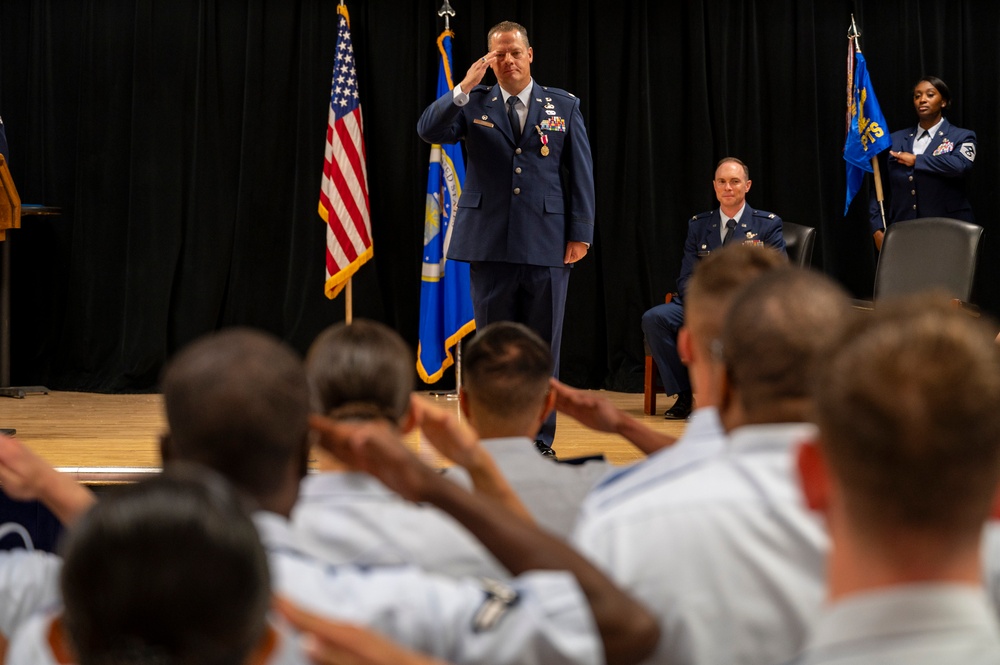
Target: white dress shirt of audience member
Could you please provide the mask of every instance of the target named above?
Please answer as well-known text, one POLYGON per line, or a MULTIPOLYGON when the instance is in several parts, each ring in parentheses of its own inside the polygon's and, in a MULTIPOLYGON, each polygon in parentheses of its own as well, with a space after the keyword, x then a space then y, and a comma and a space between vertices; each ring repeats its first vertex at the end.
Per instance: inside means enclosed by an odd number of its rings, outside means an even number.
MULTIPOLYGON (((311 401, 305 370, 295 353, 265 333, 233 328, 200 339, 177 354, 165 371, 162 386, 169 430, 162 442, 165 465, 177 460, 200 462, 218 471, 257 502, 255 520, 269 558, 274 589, 305 609, 325 618, 354 623, 376 630, 406 647, 453 663, 636 663, 655 648, 659 629, 649 613, 564 542, 548 535, 505 504, 506 497, 515 497, 492 466, 475 467, 488 496, 468 492, 447 480, 399 443, 398 427, 383 420, 364 424, 336 422, 310 411, 311 401), (298 543, 288 520, 308 465, 310 442, 322 444, 350 468, 370 473, 408 500, 429 503, 449 513, 480 540, 514 576, 509 582, 445 578, 412 566, 368 568, 332 566, 310 556, 298 543)), ((475 438, 451 415, 425 405, 420 398, 410 398, 418 423, 429 440, 446 439, 466 445, 475 438)))
POLYGON ((600 397, 560 385, 556 389, 556 408, 594 429, 619 433, 648 455, 647 459, 613 471, 600 480, 588 495, 582 506, 579 522, 594 520, 626 498, 646 492, 655 492, 658 486, 680 470, 724 452, 725 432, 719 417, 720 381, 724 372, 721 361, 711 350, 712 343, 719 338, 726 313, 734 296, 746 282, 765 272, 786 264, 787 257, 772 248, 740 244, 724 247, 697 264, 688 286, 687 319, 678 334, 678 347, 682 360, 688 367, 691 383, 698 398, 698 406, 692 414, 681 437, 676 440, 655 432, 600 397))
POLYGON ((681 470, 654 490, 635 494, 578 527, 573 542, 655 612, 660 622, 662 641, 652 662, 676 665, 766 665, 784 661, 795 655, 805 642, 808 626, 820 608, 828 540, 819 518, 806 509, 794 469, 797 443, 812 436, 810 389, 816 361, 853 315, 845 292, 825 277, 805 270, 783 266, 750 281, 734 296, 719 339, 710 346, 722 360, 720 416, 728 435, 725 453, 681 470))
MULTIPOLYGON (((503 580, 511 575, 479 541, 449 515, 432 506, 407 501, 368 474, 351 470, 316 446, 312 454, 320 460, 321 472, 307 476, 302 482, 299 496, 291 517, 298 543, 317 558, 337 565, 384 566, 415 565, 423 569, 455 577, 480 576, 503 580)), ((320 411, 336 421, 361 423, 381 419, 396 426, 401 434, 415 428, 415 417, 409 401, 416 378, 414 353, 397 333, 381 323, 356 318, 350 325, 339 323, 323 331, 313 342, 306 356, 307 377, 320 411)))
MULTIPOLYGON (((58 577, 62 562, 60 558, 51 553, 24 548, 0 551, 0 653, 2 653, 6 642, 26 619, 39 610, 58 606, 60 598, 58 590, 58 577)), ((0 525, 0 533, 6 536, 9 529, 4 529, 9 523, 0 525)))
MULTIPOLYGON (((22 526, 15 523, 0 524, 0 531, 20 534, 24 542, 24 548, 0 552, 0 655, 6 643, 26 618, 39 611, 54 609, 60 605, 58 579, 62 564, 61 558, 53 554, 33 549, 29 532, 22 526)), ((0 435, 0 484, 4 493, 13 500, 24 501, 41 500, 65 527, 71 527, 81 514, 96 501, 92 492, 54 469, 17 439, 0 435)))
POLYGON ((255 662, 270 665, 299 665, 307 662, 293 635, 267 616, 271 602, 267 558, 241 496, 220 476, 194 465, 178 468, 107 495, 70 530, 61 549, 65 561, 60 578, 62 611, 34 615, 15 633, 4 661, 9 665, 42 665, 62 663, 186 663, 190 665, 255 662))
POLYGON ((824 368, 816 385, 819 438, 799 451, 799 468, 808 505, 824 514, 832 541, 827 588, 827 604, 813 629, 808 645, 795 663, 802 665, 933 665, 953 663, 982 665, 1000 663, 1000 624, 981 582, 980 543, 983 526, 997 504, 1000 475, 1000 350, 993 339, 996 331, 951 305, 943 293, 937 303, 925 296, 880 304, 870 319, 849 333, 824 368))

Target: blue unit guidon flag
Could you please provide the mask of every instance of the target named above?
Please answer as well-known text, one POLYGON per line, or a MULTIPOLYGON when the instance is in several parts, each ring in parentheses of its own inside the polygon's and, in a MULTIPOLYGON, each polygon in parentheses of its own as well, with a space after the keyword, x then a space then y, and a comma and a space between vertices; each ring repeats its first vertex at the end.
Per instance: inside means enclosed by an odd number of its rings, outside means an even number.
MULTIPOLYGON (((471 301, 469 264, 446 259, 451 230, 451 224, 465 177, 464 162, 460 144, 445 145, 433 144, 431 149, 424 222, 424 249, 423 253, 417 371, 423 381, 433 383, 439 380, 446 369, 454 363, 453 349, 463 337, 475 329, 473 310, 471 301)), ((440 56, 437 98, 443 95, 453 88, 451 73, 451 40, 454 34, 446 29, 437 40, 440 56)))
POLYGON ((888 127, 877 100, 862 53, 858 51, 855 55, 856 59, 849 107, 850 121, 843 153, 846 164, 847 188, 844 216, 846 216, 850 205, 855 196, 860 189, 866 172, 874 172, 870 161, 884 150, 892 146, 888 127))

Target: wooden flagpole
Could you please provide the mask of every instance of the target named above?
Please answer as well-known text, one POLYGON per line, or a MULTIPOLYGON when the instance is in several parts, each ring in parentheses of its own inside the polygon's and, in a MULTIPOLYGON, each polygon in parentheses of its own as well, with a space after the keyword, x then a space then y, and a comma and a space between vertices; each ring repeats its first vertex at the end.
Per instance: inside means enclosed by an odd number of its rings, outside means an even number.
MULTIPOLYGON (((884 194, 879 165, 877 155, 871 159, 877 200, 879 205, 883 232, 887 229, 884 207, 884 194)), ((851 16, 851 27, 848 34, 849 39, 853 41, 855 52, 862 53, 859 41, 861 34, 857 29, 853 13, 851 16)))

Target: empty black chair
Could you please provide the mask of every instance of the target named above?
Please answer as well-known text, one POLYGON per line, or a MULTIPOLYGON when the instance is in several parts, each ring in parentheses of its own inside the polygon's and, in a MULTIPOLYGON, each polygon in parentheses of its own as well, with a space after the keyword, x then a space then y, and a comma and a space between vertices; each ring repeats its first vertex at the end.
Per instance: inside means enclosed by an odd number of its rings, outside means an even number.
POLYGON ((782 220, 782 232, 786 247, 786 252, 791 263, 800 267, 810 267, 816 236, 816 228, 782 220))
MULTIPOLYGON (((973 292, 975 274, 981 251, 984 229, 973 223, 948 218, 934 217, 894 223, 887 228, 875 276, 873 298, 876 303, 882 298, 911 295, 933 291, 942 292, 975 315, 975 308, 967 305, 973 292)), ((855 301, 855 306, 862 309, 873 309, 873 301, 855 301)))
POLYGON ((914 294, 935 289, 946 293, 953 298, 965 302, 969 301, 973 290, 975 274, 980 255, 984 229, 976 224, 948 218, 934 217, 901 222, 890 225, 885 236, 876 272, 873 297, 876 302, 881 298, 914 294))

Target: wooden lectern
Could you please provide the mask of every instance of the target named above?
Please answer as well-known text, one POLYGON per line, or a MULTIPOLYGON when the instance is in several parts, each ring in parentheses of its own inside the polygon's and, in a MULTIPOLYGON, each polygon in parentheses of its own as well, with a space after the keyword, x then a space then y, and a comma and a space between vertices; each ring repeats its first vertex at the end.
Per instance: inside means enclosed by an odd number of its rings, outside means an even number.
MULTIPOLYGON (((0 154, 0 191, 0 228, 0 242, 6 241, 6 232, 11 229, 20 228, 21 206, 20 198, 15 187, 8 167, 2 154, 0 154)), ((8 268, 5 262, 4 269, 8 268)))
POLYGON ((4 157, 0 154, 0 245, 2 249, 0 261, 0 397, 24 398, 27 393, 48 393, 48 389, 42 386, 10 387, 10 323, 11 319, 10 272, 10 239, 7 235, 10 231, 21 227, 21 216, 28 214, 59 214, 59 209, 39 206, 22 206, 20 199, 4 157))

